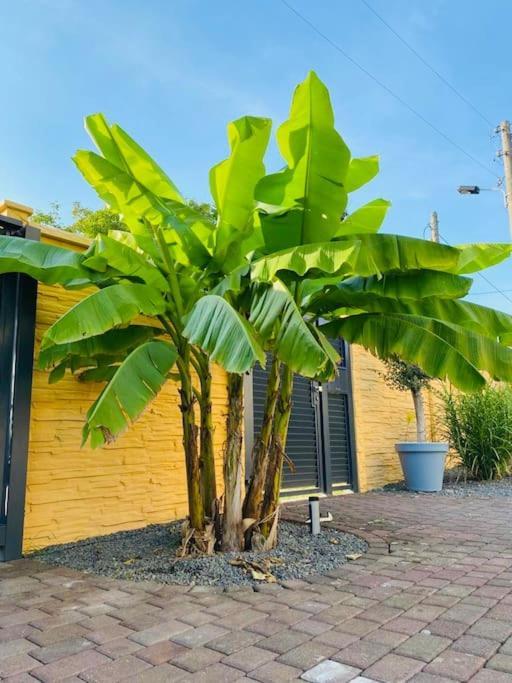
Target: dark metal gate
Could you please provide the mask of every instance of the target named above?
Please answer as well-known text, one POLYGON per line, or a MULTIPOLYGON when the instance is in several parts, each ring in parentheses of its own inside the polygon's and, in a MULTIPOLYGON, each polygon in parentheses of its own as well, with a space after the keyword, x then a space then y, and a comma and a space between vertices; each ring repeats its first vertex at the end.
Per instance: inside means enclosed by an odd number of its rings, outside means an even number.
MULTIPOLYGON (((21 557, 22 547, 26 480, 34 343, 37 283, 31 277, 15 274, 0 275, 0 562, 21 557)), ((40 239, 38 231, 24 225, 16 219, 0 216, 0 235, 11 235, 34 240, 40 239)))
MULTIPOLYGON (((349 348, 342 340, 334 340, 334 344, 342 357, 337 378, 332 382, 322 385, 302 377, 294 376, 293 404, 286 447, 286 453, 293 466, 285 465, 283 475, 283 495, 298 495, 318 492, 329 493, 345 489, 357 489, 356 471, 354 460, 354 438, 352 417, 349 348)), ((247 466, 250 470, 250 453, 254 439, 261 426, 264 408, 267 372, 256 366, 246 386, 246 439, 248 458, 247 466)))

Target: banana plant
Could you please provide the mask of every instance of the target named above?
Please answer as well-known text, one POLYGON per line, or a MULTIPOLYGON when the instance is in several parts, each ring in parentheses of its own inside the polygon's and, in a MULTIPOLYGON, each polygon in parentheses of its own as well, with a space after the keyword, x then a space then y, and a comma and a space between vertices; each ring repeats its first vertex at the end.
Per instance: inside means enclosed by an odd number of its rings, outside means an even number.
MULTIPOLYGON (((379 233, 390 203, 380 198, 347 213, 348 195, 373 179, 378 171, 378 157, 352 158, 347 146, 334 127, 334 117, 328 91, 313 72, 295 91, 288 120, 277 131, 278 146, 287 165, 282 171, 266 176, 256 186, 262 241, 259 253, 251 263, 250 278, 261 287, 272 287, 281 280, 295 295, 296 308, 327 351, 329 338, 344 337, 347 341, 360 344, 382 359, 396 355, 422 367, 430 376, 447 379, 465 391, 477 390, 485 383, 485 374, 507 381, 512 380, 512 352, 507 346, 511 339, 512 317, 465 301, 472 282, 466 275, 499 263, 511 254, 511 245, 480 244, 451 247, 413 238, 379 233)), ((293 369, 276 353, 269 376, 262 432, 254 454, 253 473, 244 507, 245 515, 263 520, 262 531, 268 537, 277 510, 293 386, 293 369)))
POLYGON ((209 517, 217 504, 211 417, 211 363, 219 363, 228 373, 227 437, 224 458, 224 506, 222 544, 225 549, 240 549, 245 528, 260 529, 267 543, 275 541, 278 500, 295 373, 323 381, 333 378, 339 358, 327 338, 340 335, 384 358, 395 354, 422 367, 431 376, 446 378, 467 391, 481 387, 485 373, 500 379, 510 380, 512 317, 464 301, 472 281, 466 275, 499 262, 510 254, 510 245, 469 245, 454 248, 396 235, 378 234, 390 203, 379 198, 353 211, 347 196, 373 179, 378 171, 377 157, 354 158, 336 129, 328 91, 313 72, 295 91, 289 118, 278 130, 278 144, 287 166, 281 172, 265 175, 263 160, 270 133, 270 120, 247 116, 228 124, 229 156, 210 171, 210 186, 219 217, 212 223, 188 205, 172 180, 124 130, 97 114, 86 118, 87 128, 99 151, 78 151, 73 160, 104 202, 121 215, 128 231, 99 236, 84 254, 10 237, 0 237, 0 272, 24 272, 43 282, 73 288, 92 286, 97 289, 64 314, 45 334, 39 362, 56 382, 68 371, 81 380, 103 383, 86 417, 83 436, 94 448, 108 444, 134 422, 169 379, 178 380, 188 489, 190 531, 185 541, 200 551, 212 550, 213 525, 209 517), (243 375, 257 363, 265 364, 266 353, 271 355, 264 424, 255 452, 251 482, 243 501, 242 431, 243 375))

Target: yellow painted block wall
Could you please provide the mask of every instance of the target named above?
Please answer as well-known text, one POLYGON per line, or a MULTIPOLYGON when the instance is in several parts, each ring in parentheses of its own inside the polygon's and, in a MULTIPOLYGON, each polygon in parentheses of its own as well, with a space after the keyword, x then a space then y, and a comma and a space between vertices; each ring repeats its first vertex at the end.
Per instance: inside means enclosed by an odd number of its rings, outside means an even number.
MULTIPOLYGON (((80 448, 82 428, 86 411, 99 392, 101 385, 81 383, 69 376, 55 385, 48 385, 48 373, 35 369, 33 382, 24 537, 24 550, 28 551, 45 546, 181 518, 187 514, 187 503, 185 469, 181 441, 181 422, 176 384, 169 382, 138 422, 109 447, 93 451, 89 447, 80 448)), ((36 326, 36 354, 42 335, 49 325, 71 305, 85 295, 85 291, 70 292, 58 287, 39 285, 36 326)), ((216 452, 220 453, 225 439, 226 389, 225 373, 216 367, 213 378, 214 418, 216 452)), ((44 230, 44 240, 54 243, 63 242, 59 232, 44 230)), ((83 240, 73 238, 72 246, 83 248, 83 240)), ((221 463, 217 462, 220 480, 221 463)))
MULTIPOLYGON (((407 391, 402 392, 387 386, 383 379, 384 368, 383 363, 361 347, 353 346, 351 350, 351 360, 357 465, 360 491, 364 491, 403 479, 398 456, 395 451, 395 442, 415 440, 414 409, 411 394, 407 391)), ((438 424, 439 410, 438 402, 432 392, 426 392, 425 405, 428 438, 440 440, 438 424)))

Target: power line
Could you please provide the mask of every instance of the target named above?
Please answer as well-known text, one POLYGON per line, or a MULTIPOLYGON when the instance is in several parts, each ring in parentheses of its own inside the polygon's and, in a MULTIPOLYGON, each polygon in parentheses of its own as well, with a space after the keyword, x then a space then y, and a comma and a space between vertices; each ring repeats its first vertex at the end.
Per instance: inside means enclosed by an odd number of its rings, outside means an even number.
MULTIPOLYGON (((491 290, 489 291, 471 292, 471 296, 477 296, 490 295, 495 293, 495 290, 491 290)), ((503 290, 499 290, 503 293, 504 292, 512 292, 512 289, 505 289, 503 290)))
POLYGON ((494 124, 467 98, 454 86, 436 69, 401 35, 374 9, 367 0, 360 0, 377 18, 385 26, 391 31, 400 42, 404 45, 441 81, 462 101, 469 107, 487 124, 494 129, 494 124))
POLYGON ((347 53, 342 47, 331 39, 306 17, 302 14, 286 0, 281 0, 281 3, 286 7, 332 47, 368 77, 377 84, 391 96, 451 145, 473 162, 487 172, 497 178, 501 177, 466 150, 441 130, 395 92, 347 53))

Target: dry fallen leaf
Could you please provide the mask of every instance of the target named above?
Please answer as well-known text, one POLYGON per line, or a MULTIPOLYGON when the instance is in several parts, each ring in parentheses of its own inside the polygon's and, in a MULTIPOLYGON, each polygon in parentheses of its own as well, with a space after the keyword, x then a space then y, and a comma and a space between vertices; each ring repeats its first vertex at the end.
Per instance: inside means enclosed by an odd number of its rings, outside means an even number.
POLYGON ((362 557, 362 554, 360 553, 352 553, 354 554, 350 554, 346 555, 346 559, 350 561, 354 561, 362 557))

